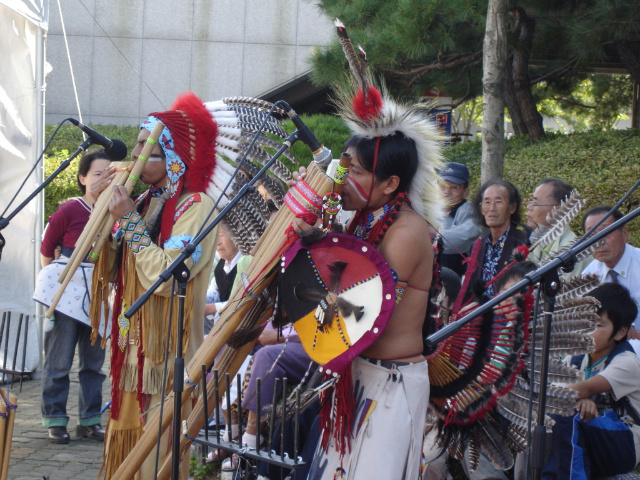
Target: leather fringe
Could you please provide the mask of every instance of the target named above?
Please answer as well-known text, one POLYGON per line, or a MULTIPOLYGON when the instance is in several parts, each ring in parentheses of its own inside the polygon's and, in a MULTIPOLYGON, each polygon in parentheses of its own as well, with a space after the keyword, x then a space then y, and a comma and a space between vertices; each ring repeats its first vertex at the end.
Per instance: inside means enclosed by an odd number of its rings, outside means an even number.
MULTIPOLYGON (((112 478, 114 474, 127 457, 141 437, 143 432, 143 426, 127 430, 116 430, 110 428, 111 420, 109 420, 104 441, 104 452, 102 464, 98 479, 102 478, 103 473, 106 480, 112 478)), ((139 479, 139 472, 135 477, 139 479)))
POLYGON ((91 289, 91 300, 89 315, 91 322, 92 330, 90 339, 92 345, 94 345, 100 333, 102 335, 101 348, 106 348, 106 341, 109 335, 107 333, 110 325, 109 310, 109 298, 112 286, 110 284, 111 265, 110 258, 110 243, 106 241, 99 255, 99 259, 94 267, 91 289), (105 319, 104 332, 99 332, 100 321, 103 314, 105 319))

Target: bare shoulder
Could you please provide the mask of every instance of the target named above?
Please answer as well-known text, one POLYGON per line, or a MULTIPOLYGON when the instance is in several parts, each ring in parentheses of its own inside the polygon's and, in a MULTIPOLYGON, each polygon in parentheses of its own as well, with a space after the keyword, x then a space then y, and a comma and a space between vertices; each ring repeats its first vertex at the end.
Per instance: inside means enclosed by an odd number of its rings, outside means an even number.
POLYGON ((402 212, 396 221, 389 229, 380 247, 380 251, 391 268, 395 270, 401 280, 408 280, 418 270, 430 270, 433 257, 433 253, 431 245, 431 239, 427 222, 413 211, 402 212))
POLYGON ((423 248, 430 250, 431 244, 431 240, 428 223, 413 210, 402 210, 399 215, 396 221, 389 229, 385 238, 385 243, 405 245, 406 247, 422 249, 423 248))

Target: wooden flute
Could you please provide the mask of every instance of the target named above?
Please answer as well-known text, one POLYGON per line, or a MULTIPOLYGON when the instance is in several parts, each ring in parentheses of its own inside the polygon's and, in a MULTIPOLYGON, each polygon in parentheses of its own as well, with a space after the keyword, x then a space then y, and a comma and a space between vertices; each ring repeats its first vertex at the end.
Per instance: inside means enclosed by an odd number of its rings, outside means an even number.
MULTIPOLYGON (((109 205, 114 191, 110 189, 99 196, 89 220, 77 242, 73 253, 58 280, 61 285, 52 300, 51 305, 44 315, 48 318, 53 316, 56 307, 75 272, 87 256, 95 263, 99 256, 99 252, 107 239, 116 220, 109 212, 109 205)), ((130 172, 122 172, 117 181, 120 186, 124 180, 124 187, 130 195, 144 167, 144 166, 164 128, 162 123, 158 122, 149 136, 138 159, 134 164, 130 172)))

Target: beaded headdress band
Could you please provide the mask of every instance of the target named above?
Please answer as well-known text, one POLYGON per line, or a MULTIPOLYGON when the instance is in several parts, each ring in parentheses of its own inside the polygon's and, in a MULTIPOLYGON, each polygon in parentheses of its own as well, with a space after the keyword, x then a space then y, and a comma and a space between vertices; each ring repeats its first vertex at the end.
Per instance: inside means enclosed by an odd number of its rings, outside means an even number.
POLYGON ((164 242, 169 239, 175 219, 175 211, 179 197, 184 186, 191 192, 204 191, 216 165, 215 148, 215 142, 218 132, 217 125, 199 98, 190 91, 179 96, 168 111, 152 113, 140 127, 151 131, 157 122, 161 121, 165 126, 158 142, 161 146, 165 155, 169 194, 162 216, 161 225, 161 238, 164 242))

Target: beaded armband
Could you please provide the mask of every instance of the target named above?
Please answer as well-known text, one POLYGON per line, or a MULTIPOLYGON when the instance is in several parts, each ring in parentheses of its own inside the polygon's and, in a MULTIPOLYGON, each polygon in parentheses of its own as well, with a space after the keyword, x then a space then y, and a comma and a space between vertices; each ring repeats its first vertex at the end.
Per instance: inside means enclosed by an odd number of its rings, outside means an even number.
POLYGON ((294 186, 290 188, 284 198, 284 202, 296 217, 303 217, 314 216, 313 221, 320 217, 322 210, 322 200, 312 188, 305 182, 299 179, 294 186))
POLYGON ((128 244, 131 250, 135 255, 151 244, 152 242, 145 225, 140 215, 135 212, 131 212, 120 219, 120 228, 124 233, 124 239, 128 244))

